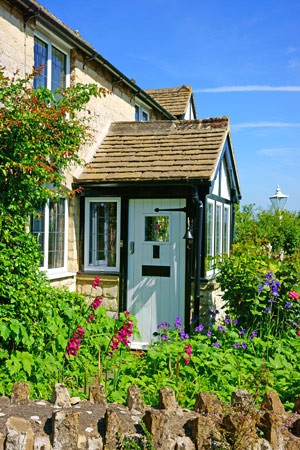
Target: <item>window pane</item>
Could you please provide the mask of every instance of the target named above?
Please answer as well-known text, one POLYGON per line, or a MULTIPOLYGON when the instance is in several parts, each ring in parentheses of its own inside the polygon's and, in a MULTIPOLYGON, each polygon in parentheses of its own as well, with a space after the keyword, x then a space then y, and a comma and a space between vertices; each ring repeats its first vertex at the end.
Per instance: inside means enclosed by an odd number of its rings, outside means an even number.
POLYGON ((150 241, 169 242, 170 238, 169 216, 145 216, 145 241, 150 241))
POLYGON ((62 199, 58 202, 51 201, 49 208, 49 239, 48 262, 48 269, 63 267, 64 265, 64 257, 65 235, 65 201, 66 200, 62 199))
POLYGON ((37 210, 38 216, 31 216, 31 227, 30 225, 31 232, 35 237, 40 246, 40 248, 42 255, 40 263, 40 266, 44 266, 44 250, 45 228, 45 207, 41 207, 38 211, 37 210))
POLYGON ((223 252, 229 254, 229 228, 230 230, 229 223, 229 208, 225 206, 224 211, 223 230, 223 252))
POLYGON ((147 114, 144 110, 142 113, 142 120, 144 121, 148 121, 149 119, 149 117, 148 112, 147 114))
MULTIPOLYGON (((213 253, 213 204, 209 203, 207 204, 206 215, 206 257, 210 257, 214 256, 213 253)), ((207 264, 207 270, 209 270, 212 266, 212 261, 208 259, 207 264)))
POLYGON ((34 78, 34 89, 38 89, 40 87, 47 87, 47 67, 48 51, 48 47, 46 43, 37 38, 35 38, 34 45, 34 65, 35 69, 40 69, 40 74, 34 78))
POLYGON ((52 63, 51 86, 51 90, 53 91, 58 88, 62 89, 66 87, 66 55, 54 47, 52 47, 52 63))
POLYGON ((222 239, 222 225, 221 221, 222 215, 222 210, 221 205, 216 205, 216 222, 215 241, 215 245, 216 245, 215 249, 215 253, 216 255, 220 255, 222 252, 221 243, 222 245, 221 237, 222 239))
POLYGON ((90 205, 90 231, 89 254, 89 264, 99 266, 112 267, 116 267, 117 245, 117 202, 92 202, 90 205))
POLYGON ((140 109, 138 105, 135 105, 135 121, 139 121, 140 120, 139 117, 139 113, 140 109))

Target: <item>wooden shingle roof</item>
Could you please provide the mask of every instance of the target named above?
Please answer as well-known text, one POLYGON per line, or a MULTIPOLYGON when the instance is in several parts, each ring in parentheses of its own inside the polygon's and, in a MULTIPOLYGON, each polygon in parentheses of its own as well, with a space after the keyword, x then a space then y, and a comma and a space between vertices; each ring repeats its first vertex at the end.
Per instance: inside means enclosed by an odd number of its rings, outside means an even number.
POLYGON ((191 86, 186 86, 184 85, 180 87, 153 89, 145 90, 148 94, 154 98, 161 106, 172 114, 177 117, 182 116, 186 113, 187 107, 190 100, 192 94, 192 90, 191 86))
POLYGON ((206 180, 212 180, 219 161, 224 144, 229 132, 229 121, 227 117, 188 121, 118 122, 111 124, 109 131, 90 162, 78 179, 81 182, 127 182, 134 181, 187 180, 191 179, 206 180))

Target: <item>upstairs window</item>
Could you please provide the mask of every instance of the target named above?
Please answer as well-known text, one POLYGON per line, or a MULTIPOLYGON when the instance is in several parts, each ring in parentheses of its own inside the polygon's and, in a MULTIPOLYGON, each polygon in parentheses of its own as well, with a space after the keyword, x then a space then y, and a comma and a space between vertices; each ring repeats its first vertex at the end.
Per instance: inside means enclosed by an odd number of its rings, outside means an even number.
POLYGON ((69 61, 68 54, 54 45, 46 38, 41 38, 36 36, 34 42, 34 64, 35 68, 41 68, 41 71, 39 75, 34 78, 34 90, 43 87, 50 89, 48 90, 54 91, 58 88, 63 89, 67 87, 69 83, 69 61))
POLYGON ((141 106, 139 105, 135 105, 135 121, 148 121, 150 120, 150 116, 149 111, 148 111, 141 106))
POLYGON ((50 200, 42 207, 37 211, 39 216, 31 217, 31 233, 36 237, 37 241, 40 245, 40 249, 42 254, 42 258, 40 264, 41 268, 51 273, 66 271, 67 261, 67 229, 68 205, 66 199, 61 199, 57 201, 50 200))

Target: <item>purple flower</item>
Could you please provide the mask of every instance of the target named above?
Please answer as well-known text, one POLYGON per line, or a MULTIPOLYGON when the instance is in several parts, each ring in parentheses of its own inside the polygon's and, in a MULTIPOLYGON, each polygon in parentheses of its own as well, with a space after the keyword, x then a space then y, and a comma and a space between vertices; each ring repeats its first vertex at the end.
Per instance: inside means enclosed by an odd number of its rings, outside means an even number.
POLYGON ((221 346, 219 342, 217 341, 214 343, 214 347, 220 348, 221 346))
POLYGON ((209 330, 207 333, 208 338, 209 337, 213 336, 212 335, 212 334, 209 330))
POLYGON ((161 322, 158 326, 157 328, 162 328, 160 329, 169 328, 169 324, 166 322, 161 322))
POLYGON ((179 333, 179 335, 182 340, 187 339, 189 339, 189 335, 187 334, 183 331, 179 333))
POLYGON ((230 325, 231 324, 231 320, 229 315, 226 315, 224 321, 227 325, 230 325))
POLYGON ((161 336, 161 340, 166 341, 168 340, 168 336, 166 334, 162 334, 161 336))
POLYGON ((233 321, 233 324, 236 325, 238 324, 238 320, 236 317, 233 321))
POLYGON ((287 301, 289 302, 285 302, 287 303, 284 305, 284 308, 288 309, 292 308, 291 302, 287 301))
POLYGON ((209 314, 212 316, 216 316, 219 312, 219 310, 209 310, 209 314))
POLYGON ((269 314, 270 314, 271 310, 270 306, 269 308, 268 306, 264 311, 264 313, 269 314))
POLYGON ((204 328, 204 326, 205 325, 201 324, 195 328, 195 331, 198 332, 202 332, 204 328))
POLYGON ((178 329, 182 330, 182 325, 180 317, 177 316, 175 320, 175 327, 178 329))
POLYGON ((258 336, 257 332, 255 331, 253 331, 250 336, 249 338, 250 340, 254 340, 254 338, 258 336))
POLYGON ((246 342, 242 342, 241 347, 244 349, 248 348, 247 347, 247 343, 246 342))
POLYGON ((222 332, 226 332, 226 328, 222 326, 218 326, 218 330, 222 332))
POLYGON ((246 334, 246 330, 247 329, 243 328, 237 333, 240 335, 242 335, 246 334))
POLYGON ((238 347, 239 349, 239 343, 235 343, 234 342, 233 347, 237 349, 238 347))

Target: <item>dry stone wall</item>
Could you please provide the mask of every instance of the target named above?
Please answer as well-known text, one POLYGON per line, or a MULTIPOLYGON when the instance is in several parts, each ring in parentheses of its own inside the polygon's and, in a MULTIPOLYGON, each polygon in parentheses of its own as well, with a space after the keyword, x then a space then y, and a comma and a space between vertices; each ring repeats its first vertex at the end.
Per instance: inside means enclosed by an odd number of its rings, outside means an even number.
POLYGON ((154 408, 143 404, 139 390, 135 385, 128 389, 126 405, 107 404, 102 385, 91 386, 89 400, 81 400, 77 398, 71 398, 64 385, 56 384, 51 401, 29 401, 29 385, 25 383, 17 383, 13 386, 11 397, 0 397, 0 450, 113 450, 117 449, 204 450, 212 449, 227 450, 300 450, 300 397, 296 400, 293 413, 286 412, 276 392, 271 391, 266 394, 260 409, 256 408, 252 399, 246 391, 236 390, 232 396, 231 405, 224 405, 214 394, 203 392, 199 394, 193 411, 180 408, 171 388, 162 388, 159 392, 159 405, 154 408))

